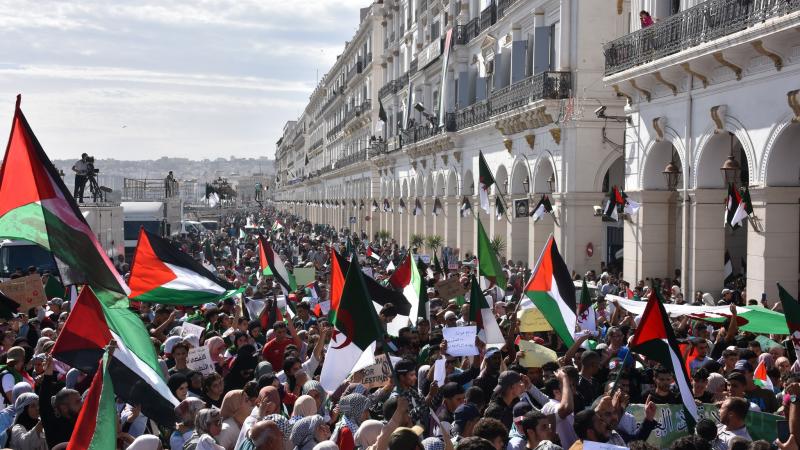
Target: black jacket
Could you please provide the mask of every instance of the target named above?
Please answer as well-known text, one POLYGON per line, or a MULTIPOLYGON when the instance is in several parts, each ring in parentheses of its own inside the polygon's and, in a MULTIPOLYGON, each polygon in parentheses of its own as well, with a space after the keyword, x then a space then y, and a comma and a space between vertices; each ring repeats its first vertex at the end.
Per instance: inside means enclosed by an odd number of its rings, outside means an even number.
POLYGON ((48 447, 52 448, 60 443, 69 441, 76 423, 77 417, 68 418, 57 416, 53 408, 51 401, 61 388, 60 384, 54 375, 44 377, 39 394, 40 400, 40 414, 48 447))

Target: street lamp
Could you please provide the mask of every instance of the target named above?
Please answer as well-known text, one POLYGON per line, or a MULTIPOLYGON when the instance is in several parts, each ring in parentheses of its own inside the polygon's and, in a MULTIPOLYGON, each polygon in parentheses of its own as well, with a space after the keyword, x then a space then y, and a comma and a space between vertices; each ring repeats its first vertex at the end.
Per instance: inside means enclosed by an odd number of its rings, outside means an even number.
POLYGON ((547 182, 551 193, 554 192, 555 192, 555 180, 554 173, 551 173, 547 180, 546 179, 547 182))
POLYGON ((726 184, 735 183, 738 178, 739 174, 741 170, 741 166, 739 162, 734 158, 733 149, 734 151, 733 133, 729 133, 730 137, 730 151, 729 155, 725 161, 720 169, 723 173, 726 183, 726 184))
POLYGON ((668 190, 676 190, 676 189, 681 172, 680 168, 674 163, 674 154, 669 163, 668 163, 663 172, 667 182, 668 190))

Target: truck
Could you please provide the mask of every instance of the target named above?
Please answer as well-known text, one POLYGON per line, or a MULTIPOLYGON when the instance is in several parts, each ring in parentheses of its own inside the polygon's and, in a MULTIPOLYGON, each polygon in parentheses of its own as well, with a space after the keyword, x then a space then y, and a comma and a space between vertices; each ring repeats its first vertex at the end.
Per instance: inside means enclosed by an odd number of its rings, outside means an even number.
POLYGON ((49 272, 54 273, 58 273, 58 267, 53 257, 52 253, 33 243, 25 240, 9 240, 5 239, 0 241, 0 281, 7 281, 13 273, 19 270, 26 274, 29 267, 35 267, 39 273, 49 272))
POLYGON ((124 249, 127 261, 131 260, 138 241, 140 229, 143 228, 147 231, 160 236, 167 236, 169 232, 167 225, 164 202, 141 202, 122 202, 121 206, 123 210, 123 221, 124 249))

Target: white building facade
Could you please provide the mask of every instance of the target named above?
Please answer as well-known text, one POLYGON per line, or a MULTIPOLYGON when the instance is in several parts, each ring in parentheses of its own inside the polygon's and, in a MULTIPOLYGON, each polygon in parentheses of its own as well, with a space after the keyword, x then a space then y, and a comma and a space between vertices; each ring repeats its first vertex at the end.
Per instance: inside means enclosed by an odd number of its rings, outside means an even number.
POLYGON ((797 296, 800 240, 800 154, 797 150, 800 133, 800 105, 797 91, 800 87, 800 0, 710 0, 706 1, 634 0, 620 3, 622 10, 615 27, 626 31, 605 45, 605 84, 626 99, 625 172, 626 194, 641 203, 641 210, 625 224, 624 271, 628 280, 670 276, 679 268, 687 296, 696 291, 718 294, 725 278, 723 265, 727 251, 736 273, 746 275, 747 299, 759 299, 763 292, 771 302, 777 300, 777 282, 797 296), (734 231, 722 224, 728 184, 732 182, 737 190, 748 186, 754 213, 744 226, 734 231), (658 20, 652 25, 641 30, 639 14, 646 9, 658 20), (671 180, 664 174, 671 162, 673 176, 671 180))
MULTIPOLYGON (((607 223, 595 215, 593 206, 601 205, 610 186, 624 184, 625 170, 623 154, 624 124, 597 118, 593 112, 600 105, 621 113, 625 100, 602 84, 605 65, 602 44, 622 34, 617 7, 606 2, 575 0, 448 0, 395 0, 371 5, 353 42, 363 33, 371 36, 372 62, 368 65, 370 112, 363 121, 345 120, 341 137, 326 135, 319 147, 308 152, 316 172, 296 184, 279 186, 274 195, 295 211, 315 221, 367 232, 371 236, 384 229, 401 244, 408 245, 411 234, 438 235, 462 257, 475 251, 477 214, 490 236, 505 240, 504 258, 532 266, 549 236, 553 234, 568 266, 579 272, 600 268, 601 262, 613 263, 623 244, 622 223, 607 223), (492 215, 480 210, 478 195, 478 157, 482 151, 498 184, 490 193, 492 215), (534 223, 531 217, 516 214, 516 206, 528 211, 546 193, 554 205, 554 213, 534 223), (508 208, 506 217, 497 218, 494 211, 500 194, 508 208), (472 205, 472 214, 462 218, 460 207, 465 198, 472 205), (355 142, 355 152, 339 141, 355 142), (418 202, 422 214, 412 214, 418 202), (382 106, 386 120, 379 118, 382 106)), ((312 96, 305 116, 312 116, 319 107, 318 92, 329 90, 341 65, 352 55, 351 43, 312 96)), ((352 90, 349 82, 344 85, 345 95, 352 90)))

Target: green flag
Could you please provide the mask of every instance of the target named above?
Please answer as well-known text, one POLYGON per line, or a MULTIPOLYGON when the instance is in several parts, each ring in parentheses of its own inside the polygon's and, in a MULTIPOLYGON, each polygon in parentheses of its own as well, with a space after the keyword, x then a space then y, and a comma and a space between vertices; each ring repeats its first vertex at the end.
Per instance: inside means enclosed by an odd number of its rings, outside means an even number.
POLYGON ((478 226, 477 254, 479 262, 479 274, 487 278, 502 289, 505 289, 507 284, 506 278, 496 254, 490 245, 490 241, 484 229, 480 220, 477 220, 478 226))

